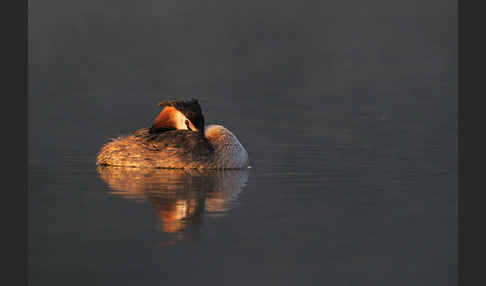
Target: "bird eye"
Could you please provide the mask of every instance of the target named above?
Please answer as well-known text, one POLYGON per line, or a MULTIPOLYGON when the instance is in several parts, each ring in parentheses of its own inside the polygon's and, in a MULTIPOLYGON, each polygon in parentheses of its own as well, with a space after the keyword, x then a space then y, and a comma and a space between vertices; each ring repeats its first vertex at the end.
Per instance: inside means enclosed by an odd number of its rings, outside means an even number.
POLYGON ((188 129, 192 131, 192 129, 191 129, 189 120, 186 119, 185 121, 185 125, 186 125, 188 129))

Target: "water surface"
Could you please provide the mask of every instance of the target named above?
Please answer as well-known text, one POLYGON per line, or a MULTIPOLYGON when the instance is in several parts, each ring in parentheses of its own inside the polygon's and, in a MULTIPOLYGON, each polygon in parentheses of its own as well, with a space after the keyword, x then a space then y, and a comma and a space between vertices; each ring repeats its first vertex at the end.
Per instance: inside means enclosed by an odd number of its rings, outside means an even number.
POLYGON ((448 1, 389 3, 385 1, 348 1, 333 5, 319 2, 283 3, 272 1, 236 3, 213 1, 205 8, 196 3, 144 2, 135 7, 127 2, 107 3, 107 9, 92 2, 51 1, 30 3, 29 66, 29 268, 31 285, 125 285, 129 284, 300 285, 456 285, 457 105, 456 2, 448 1), (114 168, 98 168, 95 164, 96 153, 108 139, 148 126, 160 110, 155 105, 160 99, 198 97, 208 124, 219 123, 233 131, 248 151, 252 168, 241 171, 208 172, 114 168))

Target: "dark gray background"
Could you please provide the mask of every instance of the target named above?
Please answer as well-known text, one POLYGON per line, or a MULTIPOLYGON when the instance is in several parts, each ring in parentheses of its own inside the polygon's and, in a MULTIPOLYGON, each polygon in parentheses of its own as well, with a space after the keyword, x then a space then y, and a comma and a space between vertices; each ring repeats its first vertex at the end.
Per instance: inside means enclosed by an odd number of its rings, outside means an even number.
POLYGON ((203 1, 29 1, 29 271, 32 285, 103 285, 135 283, 173 284, 260 285, 456 285, 457 101, 457 1, 203 1), (219 219, 204 219, 197 229, 175 246, 159 247, 170 236, 157 229, 152 205, 112 196, 106 183, 98 175, 94 165, 96 153, 109 138, 148 126, 159 110, 154 104, 161 99, 194 97, 200 99, 207 123, 221 123, 233 131, 248 150, 253 168, 234 208, 219 219))

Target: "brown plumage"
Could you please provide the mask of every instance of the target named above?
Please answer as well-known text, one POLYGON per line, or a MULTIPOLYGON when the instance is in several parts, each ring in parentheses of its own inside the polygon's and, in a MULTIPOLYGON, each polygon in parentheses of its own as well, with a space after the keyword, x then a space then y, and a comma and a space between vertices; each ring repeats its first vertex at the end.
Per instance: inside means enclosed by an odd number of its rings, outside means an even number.
POLYGON ((169 101, 161 104, 164 108, 156 118, 151 128, 142 128, 129 135, 116 138, 104 145, 97 156, 97 165, 106 165, 149 168, 166 168, 189 169, 195 168, 216 169, 233 169, 244 168, 248 166, 248 154, 235 135, 221 125, 212 125, 205 128, 203 115, 197 100, 189 101, 169 101))

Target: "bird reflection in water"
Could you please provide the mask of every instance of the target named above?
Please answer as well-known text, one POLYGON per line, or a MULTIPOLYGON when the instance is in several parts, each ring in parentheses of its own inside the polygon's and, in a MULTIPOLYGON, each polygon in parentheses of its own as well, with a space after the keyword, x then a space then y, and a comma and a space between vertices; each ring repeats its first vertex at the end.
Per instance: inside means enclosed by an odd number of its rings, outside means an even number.
POLYGON ((248 179, 249 170, 226 170, 222 171, 212 170, 148 169, 107 166, 98 166, 97 170, 101 178, 107 183, 111 190, 109 194, 118 195, 128 199, 149 201, 153 206, 159 221, 160 230, 172 234, 174 239, 178 240, 183 238, 187 230, 202 223, 203 215, 214 217, 224 216, 236 203, 238 195, 242 190, 248 179))

